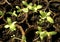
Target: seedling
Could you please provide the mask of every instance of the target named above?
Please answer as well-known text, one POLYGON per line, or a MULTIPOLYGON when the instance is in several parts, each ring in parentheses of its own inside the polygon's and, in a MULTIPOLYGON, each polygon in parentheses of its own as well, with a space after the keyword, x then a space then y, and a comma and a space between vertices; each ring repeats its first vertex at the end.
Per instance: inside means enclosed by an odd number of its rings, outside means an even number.
POLYGON ((41 10, 40 11, 39 10, 40 14, 39 18, 40 17, 38 24, 41 24, 46 21, 52 23, 54 23, 54 21, 51 17, 51 15, 50 17, 51 12, 46 12, 41 10))
POLYGON ((22 12, 22 11, 26 13, 30 10, 35 11, 33 12, 37 12, 37 10, 42 8, 42 5, 35 5, 37 4, 32 5, 32 3, 28 3, 30 4, 26 3, 28 2, 22 1, 22 4, 28 7, 24 8, 21 9, 19 6, 16 6, 17 10, 18 8, 17 12, 22 12))
POLYGON ((12 22, 12 21, 8 16, 7 21, 8 24, 3 27, 8 28, 12 31, 16 30, 16 26, 15 25, 16 21, 14 22, 12 22))
POLYGON ((16 9, 18 9, 17 12, 21 12, 21 8, 18 6, 16 6, 16 9))
POLYGON ((27 6, 29 4, 25 1, 22 1, 23 5, 27 6))
POLYGON ((22 12, 22 10, 25 14, 26 13, 28 12, 28 8, 22 8, 22 9, 18 6, 15 7, 18 9, 17 12, 22 12))
POLYGON ((7 12, 7 14, 9 14, 13 16, 16 16, 17 17, 16 11, 12 11, 14 12, 7 12))
MULTIPOLYGON (((51 12, 46 12, 41 10, 40 11, 39 10, 40 14, 39 18, 40 17, 38 24, 40 24, 40 25, 44 22, 47 21, 51 23, 54 23, 54 21, 50 16, 51 12)), ((38 27, 38 31, 35 33, 38 34, 41 40, 43 40, 43 38, 47 36, 50 37, 53 35, 55 35, 57 32, 54 31, 48 32, 44 30, 43 31, 41 26, 39 26, 38 27)))
POLYGON ((50 37, 53 35, 54 35, 58 32, 53 31, 47 32, 48 31, 44 31, 41 29, 43 28, 38 26, 38 32, 37 30, 36 34, 39 35, 40 39, 43 40, 45 36, 46 38, 47 36, 50 37))

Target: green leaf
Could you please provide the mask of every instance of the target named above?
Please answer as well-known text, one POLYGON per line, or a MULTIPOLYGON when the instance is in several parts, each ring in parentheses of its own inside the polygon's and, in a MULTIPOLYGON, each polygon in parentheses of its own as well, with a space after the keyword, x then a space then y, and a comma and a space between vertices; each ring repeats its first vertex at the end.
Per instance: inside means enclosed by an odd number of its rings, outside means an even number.
POLYGON ((37 12, 37 9, 38 8, 34 7, 34 12, 37 12))
POLYGON ((16 30, 16 26, 15 25, 16 21, 14 22, 10 25, 10 30, 12 31, 16 30))
POLYGON ((54 23, 54 20, 49 16, 48 15, 47 20, 48 22, 53 23, 54 23))
POLYGON ((58 33, 54 31, 50 31, 52 32, 47 32, 51 35, 56 35, 58 33))
POLYGON ((40 31, 42 31, 42 27, 38 26, 38 31, 42 32, 40 31))
POLYGON ((7 14, 12 14, 12 12, 7 12, 7 14))
POLYGON ((0 16, 3 15, 5 14, 1 11, 0 12, 0 16))
POLYGON ((49 12, 48 11, 47 16, 50 16, 51 12, 49 12))
POLYGON ((41 5, 37 5, 37 9, 41 9, 43 7, 41 5))
POLYGON ((40 11, 41 18, 45 19, 44 18, 46 17, 47 13, 47 12, 40 10, 39 13, 40 11))
POLYGON ((38 5, 34 4, 33 9, 34 12, 37 12, 37 6, 38 5))
POLYGON ((22 1, 23 5, 27 6, 28 5, 26 1, 22 1))
POLYGON ((32 6, 34 4, 30 3, 28 4, 32 6))
POLYGON ((33 10, 33 7, 30 5, 28 5, 27 8, 30 8, 28 9, 33 10))
POLYGON ((42 41, 43 39, 43 38, 47 36, 46 31, 42 31, 44 32, 40 32, 40 37, 42 41))
POLYGON ((16 6, 17 10, 18 8, 17 12, 21 12, 22 11, 19 6, 16 6))
POLYGON ((8 25, 3 26, 6 28, 7 28, 10 26, 8 25))
POLYGON ((36 34, 39 35, 40 33, 40 31, 36 31, 36 34))
POLYGON ((10 25, 12 22, 10 18, 8 16, 7 18, 7 23, 10 25))
POLYGON ((16 11, 12 11, 14 12, 7 12, 7 14, 9 14, 13 16, 16 16, 17 17, 16 11))
POLYGON ((16 16, 17 17, 16 11, 13 11, 12 15, 16 16))
POLYGON ((18 6, 15 7, 18 9, 20 9, 20 7, 18 6))
POLYGON ((23 8, 22 11, 24 12, 28 12, 28 8, 23 8))
POLYGON ((10 28, 8 28, 12 31, 16 30, 15 25, 10 25, 10 28))

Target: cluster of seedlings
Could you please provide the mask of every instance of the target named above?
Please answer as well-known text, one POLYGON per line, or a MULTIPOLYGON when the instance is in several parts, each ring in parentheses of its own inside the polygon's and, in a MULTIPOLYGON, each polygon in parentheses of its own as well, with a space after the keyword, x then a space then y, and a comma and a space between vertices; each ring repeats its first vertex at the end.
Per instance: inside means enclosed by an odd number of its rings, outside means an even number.
MULTIPOLYGON (((19 40, 17 42, 29 42, 29 41, 27 41, 29 38, 28 39, 26 35, 29 35, 28 32, 30 28, 32 30, 32 28, 35 29, 36 31, 34 32, 36 36, 37 35, 39 38, 35 40, 35 42, 43 42, 44 38, 46 38, 47 37, 48 39, 51 39, 51 38, 53 35, 56 35, 57 33, 56 31, 48 31, 46 30, 48 28, 50 27, 50 24, 52 24, 51 26, 53 26, 54 24, 56 22, 54 21, 54 17, 51 16, 53 12, 51 10, 46 11, 45 9, 43 9, 43 5, 42 4, 36 4, 35 3, 34 4, 32 2, 28 3, 26 1, 22 1, 22 5, 23 7, 21 8, 21 6, 16 5, 13 7, 13 9, 10 10, 10 11, 5 12, 5 11, 0 10, 0 19, 3 19, 5 22, 3 26, 4 29, 8 30, 7 34, 9 34, 9 33, 13 33, 12 35, 10 35, 10 37, 11 39, 7 41, 8 42, 9 41, 9 42, 16 42, 16 41, 14 41, 16 39, 16 40, 19 40), (48 23, 48 24, 46 24, 47 25, 47 27, 45 27, 46 29, 44 29, 44 27, 42 26, 43 24, 48 23), (26 23, 28 27, 26 30, 24 25, 24 23, 26 23), (13 32, 15 32, 18 31, 18 29, 20 34, 15 34, 13 32), (16 37, 16 35, 20 35, 20 38, 19 37, 16 37), (31 19, 33 22, 31 23, 31 19), (36 18, 35 16, 37 16, 36 18), (32 24, 30 25, 30 23, 32 24), (30 15, 32 15, 30 16, 30 15), (34 19, 36 19, 34 20, 34 19), (23 26, 22 25, 23 24, 23 26), (49 24, 49 26, 48 25, 49 24), (40 39, 38 40, 38 39, 40 39), (18 19, 19 18, 19 19, 18 19), (32 19, 31 18, 32 18, 32 19), (29 20, 30 20, 30 21, 29 20), (35 21, 36 20, 36 21, 35 21), (30 23, 29 23, 30 22, 30 23), (34 23, 35 22, 35 23, 34 23), (26 33, 27 32, 27 33, 26 33), (37 40, 37 41, 36 40, 37 40)), ((9 5, 12 5, 6 1, 9 5)), ((31 34, 31 35, 33 35, 31 34)), ((12 6, 11 6, 12 7, 12 6)), ((34 40, 33 40, 34 41, 34 40)), ((30 42, 31 42, 31 41, 30 42)))

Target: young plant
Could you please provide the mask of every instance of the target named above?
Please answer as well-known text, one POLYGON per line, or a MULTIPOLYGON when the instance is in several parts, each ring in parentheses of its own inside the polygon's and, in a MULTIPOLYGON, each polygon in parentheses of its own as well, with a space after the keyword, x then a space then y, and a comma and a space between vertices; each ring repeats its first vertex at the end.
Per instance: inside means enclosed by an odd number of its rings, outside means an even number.
POLYGON ((35 5, 37 4, 32 5, 32 3, 28 3, 30 4, 26 3, 28 2, 22 1, 22 4, 28 7, 24 8, 21 9, 19 6, 16 6, 17 10, 18 8, 17 12, 22 12, 22 11, 26 13, 30 10, 35 11, 33 12, 37 12, 37 10, 42 8, 42 6, 40 5, 35 5))
POLYGON ((46 38, 47 36, 50 37, 53 35, 54 35, 58 32, 53 31, 47 32, 48 31, 44 31, 41 29, 43 28, 38 26, 38 31, 36 31, 36 34, 39 35, 40 39, 43 40, 45 36, 46 38))
POLYGON ((14 22, 12 22, 12 21, 8 16, 7 21, 8 24, 3 27, 8 28, 12 31, 16 30, 16 26, 15 25, 16 21, 14 22))
POLYGON ((18 9, 17 12, 22 12, 22 10, 25 14, 26 13, 28 12, 28 8, 22 8, 22 9, 18 6, 15 7, 18 9))
POLYGON ((9 14, 13 16, 16 16, 17 17, 16 11, 12 11, 14 12, 7 12, 7 14, 9 14))
POLYGON ((40 13, 40 17, 39 15, 40 18, 38 23, 41 24, 46 21, 51 22, 49 23, 54 23, 54 21, 51 16, 50 17, 51 12, 46 12, 41 10, 39 11, 40 13))

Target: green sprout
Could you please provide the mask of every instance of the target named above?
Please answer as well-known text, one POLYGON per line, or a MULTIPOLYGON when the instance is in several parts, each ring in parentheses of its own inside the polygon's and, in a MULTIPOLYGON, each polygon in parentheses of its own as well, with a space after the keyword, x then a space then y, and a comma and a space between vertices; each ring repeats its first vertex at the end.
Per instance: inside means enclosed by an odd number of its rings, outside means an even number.
POLYGON ((25 14, 26 13, 28 12, 28 8, 22 8, 22 9, 18 6, 15 7, 18 9, 17 12, 22 12, 22 10, 25 14))
POLYGON ((16 21, 14 22, 13 23, 9 17, 8 16, 7 21, 8 24, 3 27, 8 28, 12 31, 16 30, 16 26, 15 25, 16 21))
POLYGON ((18 6, 16 6, 16 9, 18 9, 17 12, 21 12, 22 11, 20 7, 18 6))
POLYGON ((26 6, 29 4, 25 1, 22 1, 22 4, 26 6))
POLYGON ((17 10, 18 8, 17 12, 22 12, 22 11, 26 13, 30 10, 35 11, 33 12, 37 12, 37 10, 42 8, 42 5, 35 5, 37 4, 32 5, 32 3, 28 3, 30 4, 26 3, 28 2, 22 1, 22 4, 28 7, 24 8, 21 9, 19 6, 16 6, 17 10))
POLYGON ((54 23, 54 21, 51 17, 51 15, 50 17, 51 12, 47 12, 40 10, 39 13, 40 11, 40 16, 38 16, 42 19, 39 19, 40 23, 43 23, 45 20, 51 23, 54 23))
POLYGON ((22 11, 26 13, 28 12, 28 8, 23 8, 22 11))
POLYGON ((16 11, 12 11, 14 12, 7 12, 7 14, 9 14, 13 16, 16 16, 17 17, 16 11))
POLYGON ((37 10, 42 8, 42 5, 38 5, 34 4, 35 5, 31 7, 33 7, 33 11, 36 12, 37 12, 37 10))
POLYGON ((56 34, 58 33, 54 31, 46 32, 48 31, 44 31, 41 29, 43 28, 38 26, 38 31, 36 31, 36 35, 37 33, 42 41, 45 37, 49 36, 47 37, 51 37, 51 36, 56 34))

